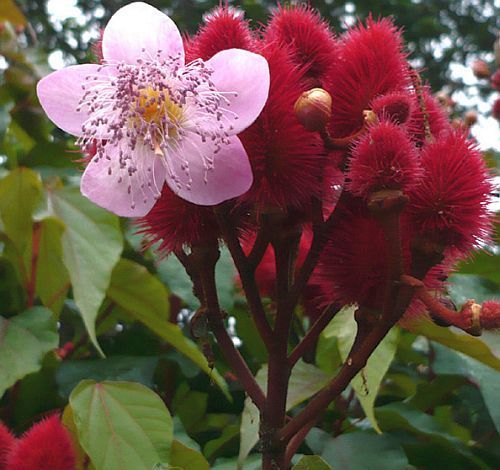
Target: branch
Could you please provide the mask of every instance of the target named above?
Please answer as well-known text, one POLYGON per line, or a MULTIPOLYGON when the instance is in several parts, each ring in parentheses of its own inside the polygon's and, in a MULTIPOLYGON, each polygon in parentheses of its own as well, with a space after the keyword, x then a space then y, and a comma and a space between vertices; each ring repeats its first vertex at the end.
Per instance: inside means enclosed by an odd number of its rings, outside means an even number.
POLYGON ((228 210, 222 205, 215 208, 214 211, 225 242, 231 254, 236 267, 238 271, 251 313, 258 331, 267 349, 271 348, 274 341, 274 334, 268 322, 256 282, 254 275, 254 269, 250 266, 241 246, 234 229, 228 216, 228 210))
POLYGON ((324 329, 338 312, 341 309, 336 305, 333 304, 324 309, 324 310, 291 353, 288 359, 289 365, 292 369, 296 363, 307 351, 311 349, 321 333, 324 329))
POLYGON ((217 292, 215 277, 215 266, 219 256, 219 251, 216 245, 208 247, 192 247, 192 252, 189 258, 198 273, 202 287, 204 296, 206 311, 211 329, 216 337, 219 346, 226 360, 239 379, 245 390, 259 409, 263 409, 265 402, 265 396, 243 358, 235 346, 231 338, 227 332, 223 320, 223 314, 220 308, 217 292))

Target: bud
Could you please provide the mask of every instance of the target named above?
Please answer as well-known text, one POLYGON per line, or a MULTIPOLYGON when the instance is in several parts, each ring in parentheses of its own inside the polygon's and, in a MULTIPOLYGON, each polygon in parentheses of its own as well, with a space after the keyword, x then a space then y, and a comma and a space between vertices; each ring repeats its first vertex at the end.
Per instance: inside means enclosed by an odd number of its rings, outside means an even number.
POLYGON ((303 93, 297 100, 294 106, 294 110, 299 121, 308 131, 320 131, 324 129, 331 117, 332 98, 328 92, 320 88, 314 88, 303 93))
POLYGON ((364 124, 367 126, 371 125, 376 124, 379 122, 378 118, 374 111, 370 110, 363 110, 363 112, 364 124))
POLYGON ((477 123, 478 117, 477 112, 473 110, 470 110, 465 113, 464 118, 464 123, 466 127, 470 127, 477 123))
POLYGON ((493 105, 492 112, 493 117, 499 121, 500 121, 500 98, 497 98, 494 103, 493 105))
POLYGON ((443 107, 448 108, 452 107, 456 104, 455 103, 451 97, 450 98, 449 94, 444 91, 439 91, 435 96, 438 101, 443 107))
POLYGON ((499 69, 492 75, 491 80, 491 85, 494 90, 499 91, 500 91, 500 69, 499 69))
POLYGON ((465 124, 463 120, 459 118, 456 118, 451 121, 451 125, 453 129, 458 130, 463 130, 465 126, 465 124))
POLYGON ((472 65, 472 70, 474 74, 478 79, 482 79, 489 78, 491 74, 491 72, 487 63, 481 60, 476 60, 472 65))

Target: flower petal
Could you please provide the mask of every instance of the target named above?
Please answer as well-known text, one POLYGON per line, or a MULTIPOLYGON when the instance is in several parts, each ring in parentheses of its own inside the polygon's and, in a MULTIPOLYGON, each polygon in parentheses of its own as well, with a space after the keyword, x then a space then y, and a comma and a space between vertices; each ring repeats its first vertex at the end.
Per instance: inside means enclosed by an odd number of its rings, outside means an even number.
POLYGON ((159 197, 165 180, 166 170, 162 161, 148 148, 144 146, 137 146, 132 157, 132 160, 137 171, 130 175, 126 168, 120 168, 119 153, 121 147, 107 144, 106 149, 106 156, 101 158, 94 158, 88 165, 83 175, 81 183, 81 193, 96 204, 120 216, 129 217, 137 217, 146 215, 159 197))
POLYGON ((226 109, 225 115, 230 121, 234 128, 233 133, 237 134, 248 127, 256 120, 263 108, 268 97, 270 80, 269 66, 265 58, 260 55, 240 49, 227 49, 214 55, 207 63, 214 71, 211 79, 218 91, 225 92, 230 104, 226 109), (237 119, 233 118, 236 113, 237 119))
POLYGON ((82 133, 82 124, 88 119, 88 114, 85 109, 77 111, 78 104, 84 93, 82 86, 87 77, 101 74, 98 70, 100 66, 93 64, 82 64, 68 67, 54 72, 41 79, 37 85, 37 94, 42 107, 49 118, 59 127, 65 131, 79 137, 82 133))
POLYGON ((232 136, 228 145, 223 145, 220 151, 214 155, 214 145, 208 142, 204 143, 191 140, 185 140, 177 155, 172 155, 171 164, 178 179, 177 183, 172 176, 167 174, 167 182, 172 190, 180 197, 194 204, 206 206, 216 205, 245 193, 251 186, 253 179, 252 171, 246 151, 238 137, 232 136), (213 167, 207 171, 203 163, 202 155, 214 159, 213 167), (187 162, 189 166, 189 172, 184 171, 183 166, 187 162))
POLYGON ((135 64, 139 58, 153 58, 161 50, 160 57, 166 59, 170 56, 180 56, 182 65, 184 61, 184 50, 181 35, 175 23, 166 15, 157 9, 143 2, 135 2, 119 9, 112 17, 106 27, 103 35, 102 48, 105 61, 122 61, 131 65, 135 64))

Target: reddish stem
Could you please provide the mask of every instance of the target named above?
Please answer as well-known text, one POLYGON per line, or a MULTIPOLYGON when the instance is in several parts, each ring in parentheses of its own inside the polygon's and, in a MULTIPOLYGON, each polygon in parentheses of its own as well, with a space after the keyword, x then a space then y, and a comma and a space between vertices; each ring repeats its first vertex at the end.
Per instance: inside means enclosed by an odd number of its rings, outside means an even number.
POLYGON ((31 271, 29 281, 27 287, 27 308, 33 307, 35 298, 36 291, 37 269, 39 252, 39 248, 41 232, 41 225, 38 221, 33 224, 32 241, 31 271))
POLYGON ((203 291, 207 314, 210 326, 217 340, 217 343, 223 353, 226 360, 239 379, 245 390, 260 410, 264 409, 265 403, 265 396, 243 358, 235 346, 225 327, 223 320, 223 314, 220 308, 217 292, 215 276, 215 266, 219 256, 219 251, 217 245, 207 247, 193 247, 190 258, 199 276, 203 291))
POLYGON ((303 338, 290 354, 288 360, 289 366, 293 368, 296 363, 308 350, 312 349, 320 334, 333 318, 339 310, 338 306, 332 304, 325 309, 307 332, 303 338))
POLYGON ((274 335, 267 319, 266 315, 255 279, 254 272, 254 268, 250 266, 238 239, 233 226, 229 219, 227 210, 223 206, 219 206, 214 210, 226 244, 230 252, 236 267, 238 271, 251 313, 257 329, 267 349, 271 348, 274 342, 274 335))

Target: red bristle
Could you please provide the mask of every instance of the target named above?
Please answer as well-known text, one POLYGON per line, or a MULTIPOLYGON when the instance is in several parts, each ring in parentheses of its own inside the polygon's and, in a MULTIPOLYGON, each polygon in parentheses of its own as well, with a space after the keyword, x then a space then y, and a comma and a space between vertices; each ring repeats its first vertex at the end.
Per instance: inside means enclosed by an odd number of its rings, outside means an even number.
MULTIPOLYGON (((255 276, 258 287, 261 295, 274 299, 275 297, 275 291, 276 269, 274 248, 269 245, 261 261, 256 269, 255 276)), ((300 270, 310 248, 312 240, 312 232, 309 228, 305 228, 302 234, 299 246, 299 249, 296 261, 296 270, 300 270)), ((243 238, 242 243, 243 249, 247 255, 251 252, 255 239, 255 235, 253 234, 243 238)))
POLYGON ((413 106, 413 101, 411 96, 404 92, 392 92, 379 96, 372 100, 370 107, 375 113, 380 120, 388 119, 396 124, 403 124, 407 122, 412 112, 413 106))
POLYGON ((375 97, 394 91, 404 91, 410 83, 407 63, 404 55, 401 35, 390 19, 383 19, 376 21, 369 17, 366 23, 366 27, 361 24, 349 31, 343 39, 340 51, 340 58, 334 66, 327 89, 333 97, 332 118, 329 128, 330 133, 336 137, 352 135, 362 127, 364 121, 363 110, 368 109, 370 103, 375 97))
POLYGON ((216 7, 204 17, 205 23, 194 37, 184 41, 186 60, 187 64, 191 61, 199 58, 207 60, 220 51, 233 48, 237 48, 251 51, 255 51, 255 38, 249 27, 242 11, 226 5, 216 7))
POLYGON ((421 90, 425 112, 423 111, 417 95, 414 95, 414 104, 412 114, 408 123, 408 127, 415 141, 422 143, 427 139, 426 132, 426 122, 427 122, 431 136, 436 138, 443 134, 450 132, 451 128, 447 113, 437 100, 430 93, 426 87, 421 90))
POLYGON ((413 189, 408 210, 411 222, 418 231, 435 242, 462 253, 466 253, 489 236, 491 225, 491 216, 487 208, 492 187, 485 163, 475 144, 462 133, 452 132, 423 147, 421 162, 424 172, 421 183, 413 189))
POLYGON ((279 207, 285 210, 289 208, 300 211, 310 204, 311 197, 319 196, 322 191, 320 180, 325 156, 322 141, 317 133, 307 131, 299 122, 293 110, 296 99, 305 90, 301 82, 303 74, 293 63, 286 48, 269 45, 261 51, 269 62, 271 81, 268 101, 259 117, 252 126, 239 135, 249 156, 254 176, 254 183, 249 191, 239 199, 241 203, 254 203, 261 208, 267 206, 279 207))
POLYGON ((307 5, 294 5, 278 6, 264 32, 264 41, 287 45, 290 47, 292 59, 297 65, 305 68, 305 78, 312 79, 312 85, 322 84, 325 79, 332 71, 338 51, 338 45, 328 25, 314 9, 307 5))
POLYGON ((9 453, 14 446, 16 442, 16 438, 7 427, 4 423, 0 422, 0 470, 5 470, 6 461, 9 453))
POLYGON ((180 250, 185 245, 191 246, 199 243, 212 241, 217 239, 220 232, 212 208, 193 204, 175 195, 166 183, 163 187, 161 196, 148 214, 136 221, 140 228, 139 233, 143 234, 149 245, 158 244, 158 251, 164 254, 180 250))
POLYGON ((384 288, 388 272, 384 234, 376 220, 371 217, 360 200, 351 199, 341 208, 337 208, 335 215, 339 219, 330 235, 330 240, 322 253, 318 267, 313 282, 318 285, 321 291, 322 304, 326 306, 332 303, 348 304, 355 303, 375 310, 381 307, 383 300, 384 288))
POLYGON ((385 189, 398 189, 406 192, 418 183, 422 173, 414 144, 410 140, 406 133, 400 126, 388 121, 383 121, 370 128, 353 149, 349 167, 348 177, 350 181, 349 188, 352 193, 365 198, 375 191, 385 189))
POLYGON ((12 449, 8 456, 6 470, 28 470, 39 469, 62 470, 74 470, 76 463, 75 453, 69 432, 62 425, 58 416, 54 415, 37 423, 20 438, 12 449))
POLYGON ((480 322, 483 329, 488 330, 493 330, 500 329, 500 300, 490 300, 492 301, 487 301, 482 304, 481 312, 480 317, 480 322))

